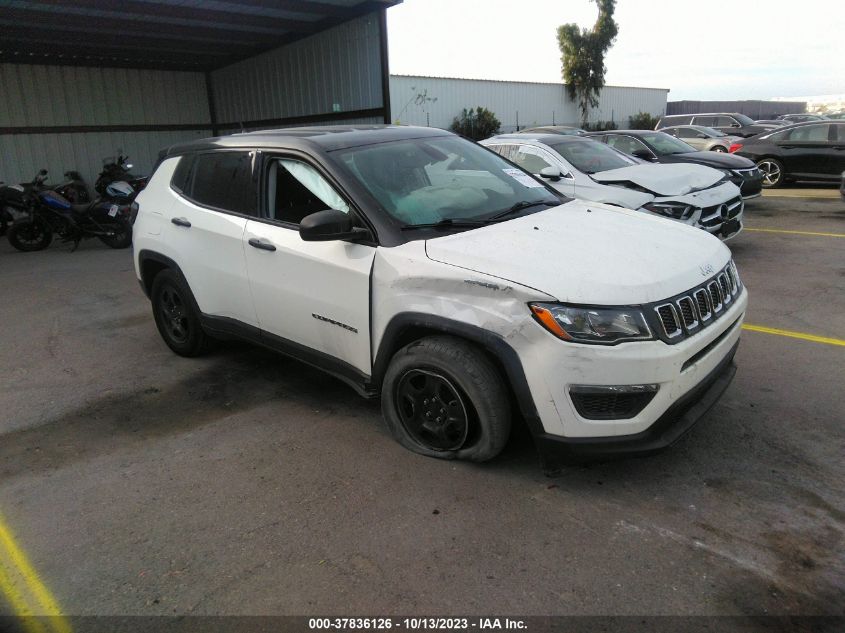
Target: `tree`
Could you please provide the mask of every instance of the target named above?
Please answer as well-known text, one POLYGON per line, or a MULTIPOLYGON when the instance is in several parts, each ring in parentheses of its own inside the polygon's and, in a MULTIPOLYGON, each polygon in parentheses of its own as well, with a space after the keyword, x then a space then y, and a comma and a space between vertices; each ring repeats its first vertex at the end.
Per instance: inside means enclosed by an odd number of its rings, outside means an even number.
POLYGON ((605 84, 605 73, 604 56, 612 44, 618 32, 618 27, 613 18, 616 0, 591 0, 596 2, 599 8, 599 16, 592 29, 579 29, 577 24, 571 23, 560 26, 557 32, 559 46, 562 56, 562 73, 569 98, 577 102, 581 115, 582 126, 586 124, 590 108, 598 105, 598 97, 605 84))
POLYGON ((649 113, 641 111, 629 118, 629 129, 633 129, 654 130, 658 122, 658 117, 653 116, 649 113))
POLYGON ((459 116, 455 117, 449 129, 458 134, 477 141, 482 140, 499 133, 501 127, 501 123, 492 112, 485 108, 479 106, 475 109, 468 109, 464 108, 459 116))

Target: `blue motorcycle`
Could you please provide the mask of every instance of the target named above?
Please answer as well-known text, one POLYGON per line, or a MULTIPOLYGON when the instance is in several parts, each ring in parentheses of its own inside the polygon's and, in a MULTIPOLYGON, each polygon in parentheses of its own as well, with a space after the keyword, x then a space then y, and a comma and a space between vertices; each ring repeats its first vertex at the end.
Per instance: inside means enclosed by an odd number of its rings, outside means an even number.
MULTIPOLYGON (((126 182, 117 181, 109 184, 103 196, 90 203, 74 204, 55 190, 34 188, 26 194, 26 215, 15 221, 8 231, 9 242, 16 249, 26 252, 42 250, 48 247, 56 235, 64 242, 73 242, 74 251, 82 239, 96 237, 111 248, 120 249, 129 247, 132 242, 132 228, 129 220, 130 206, 136 195, 135 190, 126 182)), ((43 169, 39 174, 43 181, 46 173, 43 169)))

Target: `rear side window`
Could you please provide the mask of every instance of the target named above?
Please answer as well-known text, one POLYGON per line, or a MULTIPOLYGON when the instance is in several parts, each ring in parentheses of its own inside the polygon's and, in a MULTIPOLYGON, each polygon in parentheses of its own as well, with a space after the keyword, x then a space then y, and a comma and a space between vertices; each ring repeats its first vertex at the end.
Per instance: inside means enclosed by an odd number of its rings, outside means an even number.
POLYGON ((828 140, 829 134, 829 125, 825 124, 813 125, 804 126, 790 130, 785 140, 794 141, 824 142, 828 140))
POLYGON ((192 172, 192 185, 188 197, 199 204, 217 209, 253 216, 257 214, 257 183, 254 177, 254 152, 214 152, 195 156, 192 172))

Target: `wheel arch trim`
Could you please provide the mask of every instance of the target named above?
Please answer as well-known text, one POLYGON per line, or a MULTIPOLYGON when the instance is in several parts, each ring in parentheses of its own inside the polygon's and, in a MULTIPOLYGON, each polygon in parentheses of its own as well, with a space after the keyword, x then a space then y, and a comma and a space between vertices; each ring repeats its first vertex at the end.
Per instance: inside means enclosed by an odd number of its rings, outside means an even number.
POLYGON ((386 327, 380 341, 375 357, 372 375, 373 382, 380 386, 389 364, 395 353, 405 345, 422 337, 415 336, 408 340, 407 331, 422 331, 424 336, 428 335, 447 334, 466 340, 479 346, 492 358, 504 373, 504 378, 510 388, 520 412, 528 425, 532 435, 539 435, 545 432, 531 394, 523 366, 518 354, 503 338, 495 333, 478 326, 436 315, 413 312, 403 312, 393 316, 386 327))

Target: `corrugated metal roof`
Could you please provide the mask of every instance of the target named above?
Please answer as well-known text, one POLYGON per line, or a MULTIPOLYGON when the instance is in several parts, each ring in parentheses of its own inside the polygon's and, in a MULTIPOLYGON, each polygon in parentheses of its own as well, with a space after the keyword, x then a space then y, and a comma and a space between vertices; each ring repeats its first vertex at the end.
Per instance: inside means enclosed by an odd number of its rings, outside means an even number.
POLYGON ((83 66, 148 68, 203 71, 215 69, 317 33, 359 16, 397 4, 403 0, 119 0, 0 0, 0 62, 83 66))

